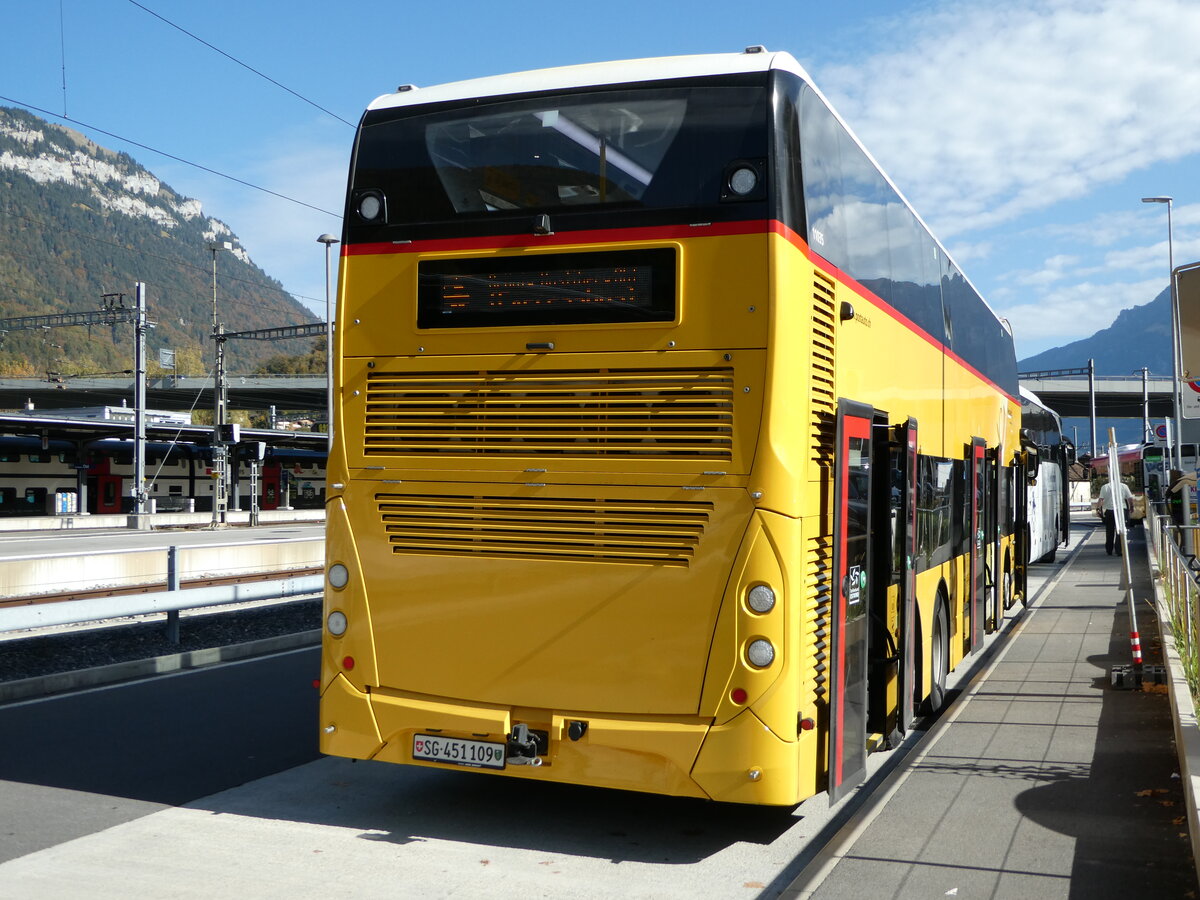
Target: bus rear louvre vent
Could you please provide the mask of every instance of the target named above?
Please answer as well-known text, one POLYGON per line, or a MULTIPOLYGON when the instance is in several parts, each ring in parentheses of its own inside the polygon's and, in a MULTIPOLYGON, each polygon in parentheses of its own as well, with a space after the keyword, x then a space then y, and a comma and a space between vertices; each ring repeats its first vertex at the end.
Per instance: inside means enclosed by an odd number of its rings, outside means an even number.
POLYGON ((374 496, 386 536, 394 554, 414 554, 688 566, 695 554, 712 510, 711 502, 649 501, 610 499, 427 495, 423 496, 379 493, 374 496))
POLYGON ((405 373, 368 373, 363 449, 366 455, 454 455, 598 457, 657 459, 685 458, 726 462, 733 459, 733 368, 704 369, 405 373))

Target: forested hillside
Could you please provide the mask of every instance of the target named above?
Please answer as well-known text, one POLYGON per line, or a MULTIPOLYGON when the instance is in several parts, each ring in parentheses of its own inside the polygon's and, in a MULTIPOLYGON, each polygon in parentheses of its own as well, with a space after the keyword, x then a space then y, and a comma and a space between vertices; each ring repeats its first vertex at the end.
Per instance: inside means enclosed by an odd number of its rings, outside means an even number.
MULTIPOLYGON (((211 364, 212 278, 211 241, 230 241, 234 250, 217 253, 219 317, 228 332, 318 321, 309 310, 285 292, 281 284, 258 268, 227 225, 204 214, 200 202, 180 196, 127 155, 106 150, 78 134, 18 109, 0 107, 0 318, 98 310, 103 293, 124 293, 129 306, 136 281, 146 283, 150 318, 158 324, 149 333, 150 359, 157 359, 158 348, 175 348, 182 369, 206 371, 211 364)), ((132 328, 124 326, 6 332, 0 342, 0 375, 89 374, 132 369, 132 328)), ((256 341, 233 341, 226 344, 229 372, 248 372, 282 353, 307 354, 302 341, 278 345, 256 341)))

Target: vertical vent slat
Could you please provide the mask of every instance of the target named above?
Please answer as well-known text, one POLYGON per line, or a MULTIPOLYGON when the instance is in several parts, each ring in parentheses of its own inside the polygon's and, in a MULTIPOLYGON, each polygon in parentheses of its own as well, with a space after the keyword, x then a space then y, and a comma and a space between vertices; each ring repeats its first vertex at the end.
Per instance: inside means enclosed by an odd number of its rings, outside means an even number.
MULTIPOLYGON (((835 382, 837 321, 835 283, 818 272, 814 273, 810 359, 811 408, 810 433, 811 464, 818 468, 810 475, 810 479, 832 476, 836 436, 837 391, 835 382)), ((802 628, 815 643, 829 634, 832 594, 832 540, 830 535, 817 534, 807 539, 805 550, 805 599, 802 628)), ((823 654, 813 654, 811 677, 814 701, 820 704, 828 700, 828 674, 823 654)))

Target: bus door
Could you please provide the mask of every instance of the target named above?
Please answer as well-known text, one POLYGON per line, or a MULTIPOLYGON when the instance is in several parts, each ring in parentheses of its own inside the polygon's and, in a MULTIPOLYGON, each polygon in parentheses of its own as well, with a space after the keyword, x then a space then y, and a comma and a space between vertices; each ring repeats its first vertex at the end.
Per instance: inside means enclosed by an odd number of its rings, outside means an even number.
POLYGON ((969 558, 968 569, 969 585, 967 603, 969 623, 965 636, 968 642, 963 652, 972 652, 982 645, 984 630, 983 602, 985 593, 985 576, 986 444, 982 438, 972 438, 967 463, 967 475, 969 500, 967 541, 969 558))
POLYGON ((900 554, 899 653, 899 726, 902 733, 908 733, 914 717, 914 697, 917 681, 915 666, 916 654, 916 587, 918 462, 917 421, 910 417, 906 424, 897 427, 903 476, 902 488, 898 512, 898 543, 903 548, 900 554))
POLYGON ((986 474, 984 488, 985 504, 984 527, 985 531, 986 585, 984 623, 985 629, 989 634, 999 629, 1003 616, 1000 598, 1002 582, 1002 561, 1000 541, 1001 508, 1000 503, 1003 493, 1000 488, 999 448, 986 449, 985 458, 985 470, 986 474))
POLYGON ((1013 493, 1011 500, 1014 517, 1014 540, 1013 589, 1014 599, 1019 596, 1022 606, 1027 605, 1027 577, 1031 536, 1028 512, 1028 500, 1030 471, 1036 472, 1037 456, 1023 440, 1021 452, 1014 458, 1013 493))
POLYGON ((1054 457, 1060 471, 1060 528, 1056 537, 1060 544, 1065 545, 1069 541, 1071 518, 1071 492, 1070 471, 1075 461, 1074 446, 1062 437, 1054 457))
POLYGON ((834 471, 833 562, 830 643, 831 672, 829 698, 828 790, 832 804, 863 781, 866 772, 868 623, 869 567, 871 543, 870 521, 872 407, 841 399, 838 411, 834 471))

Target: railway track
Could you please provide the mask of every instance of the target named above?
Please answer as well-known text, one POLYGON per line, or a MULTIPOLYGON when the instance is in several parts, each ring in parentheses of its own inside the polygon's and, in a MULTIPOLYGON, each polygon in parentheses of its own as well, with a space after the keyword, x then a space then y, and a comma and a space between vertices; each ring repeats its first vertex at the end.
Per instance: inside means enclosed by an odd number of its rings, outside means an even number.
MULTIPOLYGON (((114 586, 84 590, 76 589, 54 593, 42 593, 27 596, 0 598, 0 608, 48 604, 80 600, 154 593, 168 591, 168 584, 164 581, 134 585, 114 586)), ((238 584, 244 584, 276 580, 282 578, 320 575, 323 569, 320 565, 269 572, 260 572, 229 576, 182 579, 179 586, 182 590, 238 584)))

